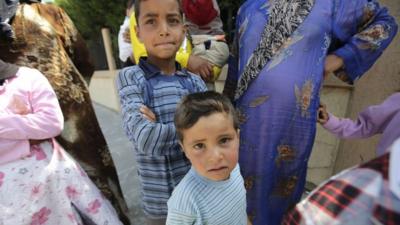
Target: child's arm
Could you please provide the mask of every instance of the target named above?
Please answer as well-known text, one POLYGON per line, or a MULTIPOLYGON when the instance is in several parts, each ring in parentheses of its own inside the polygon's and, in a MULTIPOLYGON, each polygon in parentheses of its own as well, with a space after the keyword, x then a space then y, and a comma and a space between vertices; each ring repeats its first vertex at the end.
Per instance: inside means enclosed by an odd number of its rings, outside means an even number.
POLYGON ((22 107, 17 105, 20 104, 18 99, 13 99, 16 106, 20 110, 19 114, 4 113, 0 114, 0 138, 17 140, 30 139, 45 139, 54 137, 60 134, 63 128, 63 116, 56 95, 46 78, 38 71, 33 69, 21 68, 25 72, 31 74, 25 74, 24 80, 20 77, 16 78, 21 80, 21 82, 28 82, 25 84, 31 86, 30 98, 31 108, 26 111, 21 108, 22 107))
POLYGON ((166 223, 166 225, 192 225, 196 223, 196 219, 197 219, 195 215, 192 215, 177 211, 168 209, 168 213, 166 223))
POLYGON ((208 61, 200 57, 199 57, 192 54, 189 56, 187 68, 190 72, 197 74, 201 76, 203 80, 207 81, 212 80, 213 70, 213 65, 208 61))
POLYGON ((323 125, 326 129, 340 138, 366 138, 382 132, 385 128, 390 120, 394 115, 400 111, 398 100, 393 98, 388 98, 385 102, 380 105, 376 105, 368 107, 363 111, 359 114, 357 120, 355 121, 348 119, 340 119, 329 113, 329 120, 323 125))
POLYGON ((172 147, 176 146, 176 130, 173 123, 166 123, 168 124, 152 122, 151 119, 145 117, 146 113, 142 113, 141 108, 145 110, 143 97, 144 93, 140 87, 140 79, 144 79, 143 76, 139 76, 139 71, 134 67, 130 67, 120 70, 117 81, 117 85, 121 104, 121 111, 123 119, 123 127, 129 139, 136 144, 140 153, 148 155, 162 155, 172 147))
POLYGON ((208 89, 203 79, 202 80, 199 76, 195 75, 194 75, 190 78, 192 78, 192 81, 194 85, 196 93, 197 92, 204 92, 208 90, 208 89))

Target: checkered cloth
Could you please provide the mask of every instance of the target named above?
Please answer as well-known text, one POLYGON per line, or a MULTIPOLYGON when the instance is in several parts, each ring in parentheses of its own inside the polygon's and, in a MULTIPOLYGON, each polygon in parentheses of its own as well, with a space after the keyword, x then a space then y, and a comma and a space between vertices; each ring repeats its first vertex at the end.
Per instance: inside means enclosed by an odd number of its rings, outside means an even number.
MULTIPOLYGON (((397 165, 400 159, 400 147, 395 152, 394 148, 391 153, 387 153, 378 158, 361 165, 345 171, 333 177, 319 187, 304 200, 297 205, 292 211, 287 214, 282 224, 284 225, 297 224, 305 224, 309 225, 314 224, 343 224, 360 225, 375 224, 400 225, 400 197, 398 194, 400 191, 400 185, 399 181, 400 173, 399 167, 393 163, 395 160, 397 165), (393 181, 396 181, 395 185, 393 181)), ((400 146, 399 140, 396 147, 400 146)))

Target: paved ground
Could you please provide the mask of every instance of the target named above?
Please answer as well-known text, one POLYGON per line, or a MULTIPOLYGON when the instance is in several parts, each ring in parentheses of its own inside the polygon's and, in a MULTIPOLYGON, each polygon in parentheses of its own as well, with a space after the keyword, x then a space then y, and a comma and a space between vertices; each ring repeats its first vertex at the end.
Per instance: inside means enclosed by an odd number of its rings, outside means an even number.
POLYGON ((130 211, 131 225, 140 225, 145 224, 144 215, 140 207, 139 192, 139 186, 138 177, 136 171, 136 163, 134 159, 134 155, 131 143, 127 138, 122 128, 122 121, 119 113, 101 105, 94 103, 94 106, 101 128, 109 146, 114 162, 116 166, 123 192, 130 211))

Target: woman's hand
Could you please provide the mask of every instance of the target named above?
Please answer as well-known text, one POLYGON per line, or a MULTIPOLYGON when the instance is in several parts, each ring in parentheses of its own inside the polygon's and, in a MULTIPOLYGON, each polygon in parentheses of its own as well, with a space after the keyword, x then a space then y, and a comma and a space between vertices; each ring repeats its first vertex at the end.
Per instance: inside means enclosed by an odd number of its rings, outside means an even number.
POLYGON ((342 58, 337 56, 333 54, 331 54, 326 57, 324 71, 324 79, 326 79, 328 75, 334 72, 343 67, 344 63, 342 58))

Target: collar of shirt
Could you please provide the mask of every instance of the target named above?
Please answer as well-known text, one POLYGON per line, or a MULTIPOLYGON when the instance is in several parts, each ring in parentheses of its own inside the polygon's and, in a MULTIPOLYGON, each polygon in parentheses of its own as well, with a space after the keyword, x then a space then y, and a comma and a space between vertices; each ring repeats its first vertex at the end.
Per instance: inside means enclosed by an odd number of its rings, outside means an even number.
MULTIPOLYGON (((138 65, 142 70, 144 72, 144 76, 147 80, 155 76, 160 75, 162 74, 161 70, 156 66, 148 62, 147 61, 147 57, 141 57, 138 65)), ((176 70, 175 75, 182 76, 188 76, 188 74, 187 70, 182 68, 180 64, 177 62, 175 62, 176 68, 176 70)))
POLYGON ((392 148, 390 154, 390 162, 389 167, 390 165, 389 172, 389 186, 392 192, 400 199, 400 150, 400 138, 396 140, 392 146, 392 148))

